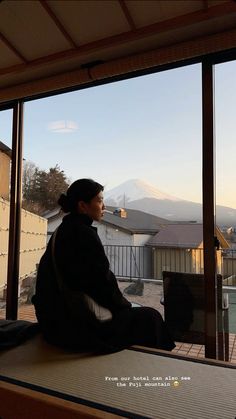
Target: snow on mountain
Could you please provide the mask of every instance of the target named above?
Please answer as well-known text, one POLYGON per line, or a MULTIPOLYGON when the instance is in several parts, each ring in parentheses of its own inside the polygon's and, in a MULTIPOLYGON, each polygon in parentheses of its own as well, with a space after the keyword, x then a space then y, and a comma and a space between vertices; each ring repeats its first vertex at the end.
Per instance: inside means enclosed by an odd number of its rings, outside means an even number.
POLYGON ((152 185, 139 179, 131 179, 112 189, 106 192, 105 193, 105 198, 107 205, 125 206, 128 202, 137 200, 145 198, 154 198, 160 200, 181 201, 177 198, 164 193, 152 185))
MULTIPOLYGON (((105 204, 118 207, 123 207, 140 210, 166 219, 172 221, 195 221, 202 222, 202 204, 181 199, 171 196, 160 191, 153 186, 139 179, 135 179, 133 180, 129 180, 105 193, 105 204)), ((227 226, 236 226, 236 209, 218 205, 216 207, 216 217, 218 225, 227 226)))

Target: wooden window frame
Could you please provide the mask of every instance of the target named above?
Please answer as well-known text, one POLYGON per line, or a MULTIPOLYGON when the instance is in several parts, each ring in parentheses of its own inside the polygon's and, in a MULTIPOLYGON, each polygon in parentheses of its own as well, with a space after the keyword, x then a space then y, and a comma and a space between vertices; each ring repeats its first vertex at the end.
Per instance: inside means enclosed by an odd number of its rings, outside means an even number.
POLYGON ((205 319, 206 329, 206 357, 218 359, 217 346, 215 280, 216 276, 215 267, 214 218, 214 209, 215 205, 214 188, 215 179, 214 170, 214 157, 215 153, 214 136, 214 65, 234 60, 236 60, 236 49, 216 53, 190 60, 183 61, 139 71, 120 76, 113 77, 83 85, 46 93, 36 96, 25 98, 0 105, 0 111, 13 108, 12 162, 10 215, 9 238, 8 270, 7 287, 7 301, 6 316, 9 320, 17 318, 20 247, 20 237, 22 189, 22 160, 23 138, 23 114, 24 102, 38 99, 58 94, 79 90, 104 84, 176 68, 196 63, 202 64, 202 161, 203 223, 204 253, 204 272, 206 280, 206 315, 205 319))

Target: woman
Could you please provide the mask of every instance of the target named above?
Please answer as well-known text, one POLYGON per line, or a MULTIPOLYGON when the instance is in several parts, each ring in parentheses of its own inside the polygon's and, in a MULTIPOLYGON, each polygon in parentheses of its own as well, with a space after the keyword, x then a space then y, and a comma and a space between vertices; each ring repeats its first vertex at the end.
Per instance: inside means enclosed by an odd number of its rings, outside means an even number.
POLYGON ((36 314, 45 338, 48 342, 58 345, 83 351, 93 351, 101 353, 111 353, 135 344, 170 350, 174 348, 175 344, 169 336, 160 313, 151 307, 132 307, 131 303, 123 296, 119 289, 116 278, 109 268, 109 263, 102 244, 97 234, 96 228, 92 226, 92 221, 101 221, 105 208, 103 200, 103 186, 90 179, 81 179, 76 181, 69 187, 66 195, 62 193, 58 202, 64 212, 68 213, 51 239, 39 264, 36 287, 36 293, 32 300, 35 306, 36 314), (93 311, 84 296, 88 296, 99 305, 109 310, 110 319, 102 322, 93 311))

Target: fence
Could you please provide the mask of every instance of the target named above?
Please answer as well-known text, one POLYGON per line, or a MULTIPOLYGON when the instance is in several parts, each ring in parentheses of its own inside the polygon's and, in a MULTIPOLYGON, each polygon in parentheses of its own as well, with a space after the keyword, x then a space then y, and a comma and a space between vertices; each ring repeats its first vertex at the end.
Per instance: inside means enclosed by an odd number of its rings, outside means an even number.
MULTIPOLYGON (((47 224, 47 220, 34 214, 22 209, 21 214, 21 230, 20 253, 20 279, 21 279, 36 271, 36 266, 44 251, 46 246, 47 224)), ((6 284, 7 276, 8 252, 9 226, 9 220, 10 206, 9 202, 0 198, 0 295, 1 295, 6 284)))
POLYGON ((222 274, 225 279, 225 284, 231 286, 231 285, 235 286, 236 284, 236 249, 228 249, 223 252, 223 270, 222 274))
MULTIPOLYGON (((170 249, 166 248, 155 248, 143 246, 104 245, 104 248, 109 261, 111 270, 119 277, 130 278, 157 279, 162 279, 162 271, 166 270, 190 273, 204 273, 204 268, 203 249, 199 248, 195 249, 191 248, 187 249, 181 248, 170 249)), ((236 250, 224 251, 217 251, 217 271, 222 274, 226 279, 225 285, 236 285, 236 250)))
POLYGON ((111 270, 114 272, 116 276, 127 278, 153 278, 153 253, 151 248, 143 246, 134 246, 112 245, 105 245, 104 248, 109 261, 111 270))

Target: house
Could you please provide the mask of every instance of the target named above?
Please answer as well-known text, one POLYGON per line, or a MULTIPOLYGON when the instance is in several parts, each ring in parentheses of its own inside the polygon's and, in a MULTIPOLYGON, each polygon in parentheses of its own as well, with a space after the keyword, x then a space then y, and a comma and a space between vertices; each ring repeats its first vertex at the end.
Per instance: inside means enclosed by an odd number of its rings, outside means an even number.
POLYGON ((10 176, 10 172, 11 158, 12 152, 10 148, 7 145, 0 141, 0 180, 1 178, 0 187, 0 197, 4 199, 9 200, 9 196, 10 176))
MULTIPOLYGON (((137 210, 118 208, 107 206, 104 215, 100 223, 94 221, 93 225, 97 228, 99 236, 103 244, 112 269, 117 276, 134 278, 141 277, 150 278, 152 275, 152 254, 151 249, 144 246, 150 239, 154 235, 161 229, 163 225, 171 223, 168 220, 137 210)), ((59 208, 56 208, 43 214, 48 221, 48 241, 52 234, 61 222, 64 215, 59 208)))
MULTIPOLYGON (((187 223, 175 224, 173 223, 162 227, 160 231, 148 241, 147 246, 152 247, 154 252, 153 262, 154 264, 154 277, 158 279, 162 279, 162 271, 176 271, 194 273, 204 273, 203 246, 203 225, 199 223, 197 224, 187 223)), ((220 247, 216 252, 217 256, 217 272, 222 274, 223 260, 222 250, 230 247, 223 235, 218 227, 216 227, 216 236, 219 241, 220 247)))
POLYGON ((231 249, 234 249, 236 252, 236 232, 234 227, 225 227, 221 228, 222 233, 226 240, 229 242, 231 249))
POLYGON ((105 245, 119 245, 141 246, 147 243, 150 238, 159 231, 162 225, 168 224, 171 222, 160 217, 149 214, 139 210, 118 208, 109 206, 107 206, 101 223, 93 223, 98 228, 98 232, 102 242, 105 245))
MULTIPOLYGON (((107 206, 101 222, 94 222, 93 225, 98 229, 98 233, 103 245, 115 245, 138 246, 144 245, 149 240, 151 236, 157 233, 163 225, 171 223, 171 222, 162 218, 138 210, 118 208, 109 206, 107 206)), ((44 216, 48 221, 48 241, 52 234, 61 222, 63 217, 65 214, 61 212, 59 207, 58 207, 50 211, 45 212, 44 216)))

